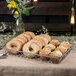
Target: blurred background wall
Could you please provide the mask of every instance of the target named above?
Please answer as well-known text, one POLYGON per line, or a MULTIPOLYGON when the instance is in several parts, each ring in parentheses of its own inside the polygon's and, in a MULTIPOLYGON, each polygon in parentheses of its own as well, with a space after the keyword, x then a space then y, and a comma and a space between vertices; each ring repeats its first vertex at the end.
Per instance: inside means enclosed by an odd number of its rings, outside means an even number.
MULTIPOLYGON (((23 16, 24 25, 23 25, 25 28, 25 30, 35 31, 41 29, 42 24, 43 25, 47 28, 48 28, 49 31, 58 32, 60 31, 65 32, 70 32, 71 28, 70 19, 71 15, 71 11, 72 3, 70 0, 38 0, 38 1, 37 3, 33 3, 33 2, 32 0, 32 4, 36 7, 34 8, 30 11, 30 16, 27 17, 23 15, 22 18, 23 16)), ((10 11, 7 7, 7 4, 5 0, 0 0, 0 26, 2 26, 1 22, 5 22, 7 26, 6 30, 4 31, 13 31, 11 30, 15 28, 15 18, 14 20, 13 16, 10 11)), ((76 33, 76 26, 74 26, 74 30, 76 33)), ((75 2, 75 9, 76 7, 76 0, 75 2)))

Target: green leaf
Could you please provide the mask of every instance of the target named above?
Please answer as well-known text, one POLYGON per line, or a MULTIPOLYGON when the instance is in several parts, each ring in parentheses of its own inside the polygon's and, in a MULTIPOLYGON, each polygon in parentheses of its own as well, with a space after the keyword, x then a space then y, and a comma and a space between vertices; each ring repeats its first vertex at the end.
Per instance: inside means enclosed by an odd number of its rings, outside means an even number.
POLYGON ((20 14, 21 12, 21 8, 17 7, 17 9, 19 12, 20 14))
POLYGON ((6 0, 7 3, 10 3, 11 0, 6 0))
POLYGON ((14 18, 18 18, 20 16, 18 15, 14 15, 14 18))
POLYGON ((29 16, 30 14, 28 10, 26 9, 24 13, 26 16, 29 16))
POLYGON ((13 0, 18 4, 19 3, 18 0, 13 0))
POLYGON ((14 12, 16 10, 14 9, 11 11, 13 15, 14 12))
POLYGON ((25 8, 28 10, 30 10, 34 8, 34 6, 33 6, 25 8))

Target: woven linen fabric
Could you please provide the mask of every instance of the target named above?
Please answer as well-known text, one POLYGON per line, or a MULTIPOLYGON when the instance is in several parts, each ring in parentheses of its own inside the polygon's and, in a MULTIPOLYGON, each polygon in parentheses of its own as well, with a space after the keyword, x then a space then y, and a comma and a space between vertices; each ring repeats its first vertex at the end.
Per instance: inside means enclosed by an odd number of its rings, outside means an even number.
POLYGON ((15 56, 11 55, 7 55, 9 56, 5 59, 0 59, 0 76, 76 76, 76 52, 75 51, 71 51, 63 61, 59 64, 54 64, 42 61, 31 59, 20 57, 15 56))

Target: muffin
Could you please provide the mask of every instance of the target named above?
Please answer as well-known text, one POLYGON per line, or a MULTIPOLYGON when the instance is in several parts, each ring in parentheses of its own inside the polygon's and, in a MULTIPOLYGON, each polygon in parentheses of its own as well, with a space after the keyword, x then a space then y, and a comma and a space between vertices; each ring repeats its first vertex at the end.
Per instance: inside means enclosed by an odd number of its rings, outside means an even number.
POLYGON ((51 40, 50 43, 51 44, 55 45, 56 47, 59 46, 60 42, 59 41, 54 39, 55 40, 51 40))
POLYGON ((50 59, 52 63, 58 63, 62 60, 59 59, 62 57, 62 53, 60 51, 56 50, 52 52, 48 55, 51 57, 50 59), (54 57, 56 58, 53 58, 54 57))

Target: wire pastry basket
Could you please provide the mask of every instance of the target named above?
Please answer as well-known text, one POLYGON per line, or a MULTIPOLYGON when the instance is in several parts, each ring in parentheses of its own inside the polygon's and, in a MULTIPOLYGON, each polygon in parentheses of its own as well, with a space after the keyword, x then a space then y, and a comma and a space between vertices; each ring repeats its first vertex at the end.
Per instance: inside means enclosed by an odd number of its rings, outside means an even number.
MULTIPOLYGON (((17 50, 9 49, 5 47, 1 48, 4 49, 7 55, 8 54, 18 56, 22 57, 27 58, 27 56, 23 54, 25 53, 31 55, 35 55, 37 57, 33 58, 31 58, 37 60, 38 59, 43 61, 47 61, 48 62, 57 64, 61 62, 70 52, 72 49, 72 47, 71 47, 60 57, 52 57, 44 55, 36 54, 31 53, 27 52, 25 52, 17 50), (14 51, 15 52, 19 52, 19 54, 13 54, 6 50, 14 51), (40 57, 45 57, 47 60, 40 59, 40 57)), ((28 56, 28 58, 29 58, 29 57, 28 56)))

